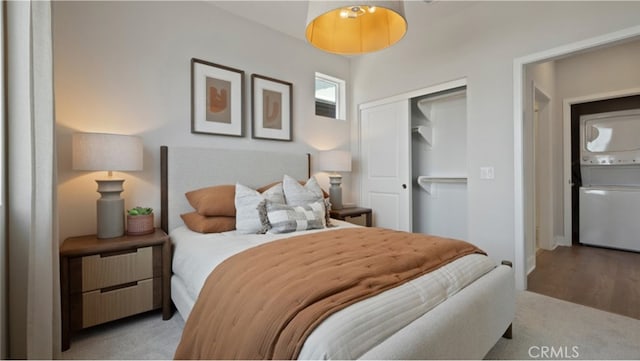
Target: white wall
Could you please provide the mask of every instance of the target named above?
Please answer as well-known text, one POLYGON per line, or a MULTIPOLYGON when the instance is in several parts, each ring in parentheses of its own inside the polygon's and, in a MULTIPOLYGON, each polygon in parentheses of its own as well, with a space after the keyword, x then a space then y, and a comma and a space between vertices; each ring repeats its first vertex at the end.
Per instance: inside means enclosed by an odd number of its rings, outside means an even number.
MULTIPOLYGON (((349 122, 316 117, 314 107, 314 75, 316 71, 349 80, 349 59, 324 53, 303 42, 235 16, 206 2, 90 2, 53 2, 54 60, 58 159, 60 238, 96 232, 95 200, 99 197, 94 180, 104 174, 71 171, 70 140, 72 132, 106 132, 141 135, 144 142, 144 171, 116 174, 125 178, 123 197, 127 208, 140 205, 160 210, 159 145, 185 145, 287 152, 315 153, 317 149, 349 148, 350 134, 349 122), (245 121, 243 138, 190 134, 190 61, 193 57, 240 69, 245 71, 245 121), (293 142, 285 142, 251 139, 251 113, 250 76, 254 73, 293 82, 293 142)), ((349 177, 344 177, 345 201, 349 201, 349 177)), ((319 176, 320 181, 328 185, 328 180, 319 176)))
POLYGON ((369 55, 354 58, 351 63, 353 114, 358 104, 467 76, 469 208, 469 239, 487 251, 495 259, 514 259, 514 172, 513 59, 551 48, 637 25, 640 21, 640 2, 484 2, 470 3, 448 2, 406 2, 405 6, 410 30, 405 38, 391 48, 369 55), (495 166, 495 180, 479 180, 480 166, 495 166), (429 21, 421 20, 420 15, 430 12, 429 21))
MULTIPOLYGON (((639 24, 640 3, 634 2, 473 2, 406 2, 409 33, 400 43, 386 50, 349 59, 323 53, 298 40, 234 16, 204 2, 53 2, 54 58, 59 175, 60 238, 95 232, 95 178, 101 174, 72 171, 70 161, 70 134, 75 131, 102 131, 142 135, 145 145, 145 171, 125 174, 125 206, 146 205, 159 209, 159 146, 163 144, 310 152, 315 149, 346 148, 350 138, 355 152, 354 171, 358 169, 357 106, 362 103, 464 77, 468 79, 469 240, 478 244, 497 259, 513 259, 514 206, 512 87, 513 58, 639 24), (190 130, 190 77, 189 60, 194 57, 245 70, 245 134, 250 134, 250 74, 257 73, 294 82, 294 142, 282 142, 192 134, 190 130), (314 117, 313 112, 313 74, 315 70, 350 80, 351 134, 348 123, 314 117), (479 180, 480 166, 495 166, 496 180, 479 180)), ((357 181, 349 189, 349 178, 345 177, 345 202, 358 197, 357 181)))
POLYGON ((552 173, 552 130, 555 87, 555 64, 552 60, 541 64, 533 64, 526 67, 524 86, 524 122, 523 127, 525 135, 523 139, 524 159, 524 173, 525 211, 524 233, 526 260, 526 271, 532 271, 535 266, 535 259, 537 248, 554 249, 553 224, 553 210, 554 194, 552 190, 553 177, 560 176, 552 173), (534 100, 536 91, 540 91, 547 96, 549 101, 544 108, 539 109, 537 118, 534 113, 534 100), (536 242, 536 231, 539 235, 536 242), (537 120, 537 126, 533 125, 537 120), (533 135, 537 130, 537 136, 533 135))
MULTIPOLYGON (((536 167, 535 185, 538 212, 537 219, 539 231, 538 239, 540 248, 551 249, 555 248, 554 241, 554 211, 553 204, 558 197, 562 198, 562 192, 555 194, 553 187, 554 179, 562 177, 562 173, 555 173, 552 166, 554 161, 553 156, 554 146, 553 141, 556 129, 553 124, 558 121, 553 116, 558 103, 554 101, 555 89, 555 62, 547 62, 530 66, 524 77, 530 77, 531 82, 525 83, 525 99, 524 103, 529 105, 525 107, 525 134, 536 141, 535 151, 536 167), (533 100, 537 99, 533 89, 534 83, 537 90, 543 93, 542 97, 548 97, 548 102, 545 107, 541 107, 538 111, 537 137, 533 137, 533 132, 526 132, 531 124, 527 124, 527 120, 535 119, 533 112, 533 100)), ((561 211, 556 219, 561 223, 563 215, 561 211)), ((525 174, 525 185, 528 180, 525 174)), ((535 249, 531 256, 535 256, 535 249)))
POLYGON ((574 98, 637 87, 640 85, 640 40, 604 48, 561 59, 556 61, 556 95, 558 99, 574 98))

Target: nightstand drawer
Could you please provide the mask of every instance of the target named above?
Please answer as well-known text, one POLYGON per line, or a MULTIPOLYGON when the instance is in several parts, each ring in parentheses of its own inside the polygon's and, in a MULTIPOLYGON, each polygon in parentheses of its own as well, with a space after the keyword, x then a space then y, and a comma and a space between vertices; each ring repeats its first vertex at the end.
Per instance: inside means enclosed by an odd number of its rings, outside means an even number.
POLYGON ((113 255, 95 255, 82 257, 82 292, 97 290, 107 287, 123 284, 153 277, 153 247, 145 247, 132 250, 126 253, 117 253, 113 255))
MULTIPOLYGON (((128 316, 147 311, 157 308, 158 305, 154 305, 154 278, 140 281, 127 287, 104 291, 98 290, 87 292, 82 294, 82 327, 84 328, 128 316)), ((159 280, 155 280, 156 287, 159 288, 160 284, 159 280)))
POLYGON ((153 234, 134 236, 125 236, 107 239, 100 239, 95 235, 91 235, 67 238, 60 247, 61 343, 63 351, 69 348, 72 333, 83 329, 137 314, 161 308, 163 319, 169 319, 171 315, 171 296, 170 287, 171 265, 171 241, 165 232, 157 228, 153 234))

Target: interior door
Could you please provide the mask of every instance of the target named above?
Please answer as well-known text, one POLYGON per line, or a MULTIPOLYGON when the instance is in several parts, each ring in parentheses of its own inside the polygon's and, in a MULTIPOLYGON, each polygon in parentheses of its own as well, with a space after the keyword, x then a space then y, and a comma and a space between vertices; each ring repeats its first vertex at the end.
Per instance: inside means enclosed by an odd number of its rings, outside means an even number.
POLYGON ((397 102, 372 106, 362 106, 360 113, 360 126, 362 182, 361 187, 362 192, 361 201, 363 206, 373 209, 373 226, 381 227, 411 232, 412 227, 410 153, 411 144, 410 139, 411 133, 410 128, 409 99, 397 102))

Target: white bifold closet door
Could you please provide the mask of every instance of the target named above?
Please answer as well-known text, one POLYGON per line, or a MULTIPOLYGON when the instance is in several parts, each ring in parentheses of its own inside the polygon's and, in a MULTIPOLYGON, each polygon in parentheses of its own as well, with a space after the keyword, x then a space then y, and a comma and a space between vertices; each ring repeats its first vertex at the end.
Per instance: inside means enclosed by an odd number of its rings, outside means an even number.
POLYGON ((410 150, 411 150, 410 132, 409 99, 396 102, 378 105, 374 105, 361 108, 360 113, 361 159, 361 205, 373 209, 373 226, 406 231, 412 231, 410 150))

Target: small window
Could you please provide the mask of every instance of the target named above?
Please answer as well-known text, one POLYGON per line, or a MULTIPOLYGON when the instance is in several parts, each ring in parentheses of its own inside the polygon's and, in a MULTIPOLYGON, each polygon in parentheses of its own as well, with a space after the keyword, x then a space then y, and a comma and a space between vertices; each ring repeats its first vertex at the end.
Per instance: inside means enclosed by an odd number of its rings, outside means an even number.
POLYGON ((315 78, 315 115, 344 120, 346 119, 346 98, 345 81, 340 79, 319 73, 316 73, 315 78))

